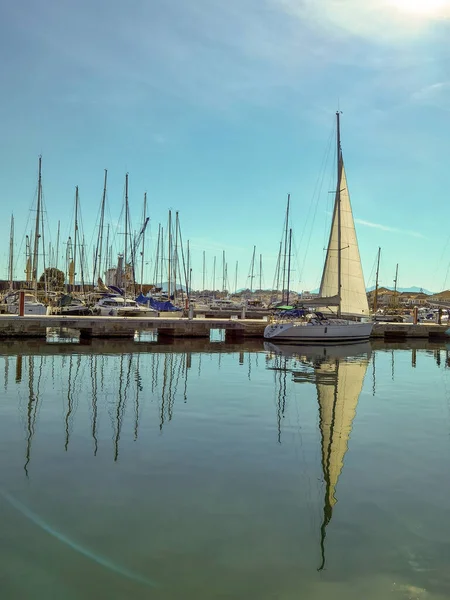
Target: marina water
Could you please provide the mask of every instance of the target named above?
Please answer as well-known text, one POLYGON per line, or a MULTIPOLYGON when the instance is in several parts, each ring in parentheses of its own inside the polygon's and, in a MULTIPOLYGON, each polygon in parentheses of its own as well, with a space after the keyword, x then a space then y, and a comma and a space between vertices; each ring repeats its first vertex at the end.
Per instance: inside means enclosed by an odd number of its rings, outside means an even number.
POLYGON ((260 342, 231 345, 218 341, 186 341, 174 343, 94 341, 89 345, 27 341, 0 344, 3 395, 0 404, 0 502, 2 518, 0 541, 0 590, 4 600, 95 599, 319 599, 449 598, 450 591, 450 352, 443 344, 365 344, 337 348, 284 346, 260 342))

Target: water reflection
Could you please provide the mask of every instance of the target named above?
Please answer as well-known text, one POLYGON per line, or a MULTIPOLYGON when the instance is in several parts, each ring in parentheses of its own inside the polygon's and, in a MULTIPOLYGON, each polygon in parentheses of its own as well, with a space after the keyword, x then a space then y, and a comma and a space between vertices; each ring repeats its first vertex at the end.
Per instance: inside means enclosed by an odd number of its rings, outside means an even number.
MULTIPOLYGON (((28 477, 32 456, 33 438, 37 435, 38 415, 42 397, 58 388, 58 396, 63 405, 63 446, 65 452, 69 452, 71 439, 80 403, 88 402, 90 434, 94 457, 99 453, 99 422, 101 407, 107 408, 112 432, 112 459, 117 462, 120 455, 120 447, 124 418, 128 410, 133 416, 133 440, 138 441, 143 399, 152 403, 157 407, 159 432, 174 419, 176 400, 188 403, 189 391, 189 374, 194 365, 193 354, 197 360, 196 375, 199 380, 202 373, 202 355, 215 354, 220 358, 225 347, 194 340, 177 344, 175 353, 173 344, 153 344, 97 340, 88 345, 45 343, 32 341, 1 344, 0 351, 5 353, 4 389, 7 393, 13 385, 9 377, 10 361, 15 360, 15 386, 27 386, 27 397, 24 471, 28 477), (12 357, 7 355, 15 351, 16 355, 12 357), (43 375, 46 379, 43 389, 43 375)), ((238 358, 240 364, 246 365, 249 380, 252 368, 252 350, 261 349, 261 344, 250 345, 244 356, 238 358)), ((232 344, 225 349, 231 352, 235 349, 232 344)), ((217 366, 219 371, 222 363, 219 359, 217 366)))
MULTIPOLYGON (((190 341, 173 344, 98 341, 89 345, 26 343, 2 344, 6 392, 0 404, 4 448, 0 502, 5 512, 13 505, 36 524, 38 519, 94 555, 142 575, 159 575, 158 599, 237 597, 260 598, 402 598, 400 591, 422 589, 441 591, 450 582, 445 576, 449 554, 447 521, 449 485, 444 476, 449 454, 447 402, 449 396, 449 348, 430 344, 366 344, 341 347, 303 347, 257 343, 227 344, 190 341), (395 357, 395 382, 391 382, 393 353, 395 357)), ((98 588, 109 598, 147 598, 149 593, 77 559, 53 541, 13 511, 5 521, 1 559, 10 578, 8 598, 34 597, 16 590, 39 585, 44 572, 53 587, 56 573, 66 573, 56 592, 59 597, 94 598, 98 588)))
POLYGON ((336 501, 336 489, 343 467, 358 402, 371 356, 371 346, 369 342, 342 346, 312 346, 276 345, 266 341, 265 349, 274 360, 275 364, 274 368, 278 392, 277 420, 278 424, 278 441, 281 442, 281 418, 284 414, 286 401, 286 374, 290 373, 295 383, 316 383, 319 417, 319 425, 321 436, 321 462, 323 479, 325 486, 322 524, 320 530, 321 563, 318 570, 323 570, 326 562, 325 551, 326 529, 331 520, 336 501))

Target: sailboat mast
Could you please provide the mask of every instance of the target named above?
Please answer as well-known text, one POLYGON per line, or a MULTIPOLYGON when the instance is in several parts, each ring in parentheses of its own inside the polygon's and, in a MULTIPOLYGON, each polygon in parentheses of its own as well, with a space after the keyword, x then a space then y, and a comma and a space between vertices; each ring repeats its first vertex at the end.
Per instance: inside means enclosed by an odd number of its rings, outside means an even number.
POLYGON ((222 257, 222 291, 225 292, 226 286, 225 264, 225 250, 223 250, 222 257))
MULTIPOLYGON (((145 255, 145 229, 142 238, 141 263, 141 274, 140 281, 141 279, 140 291, 142 294, 143 290, 144 271, 145 255)), ((144 200, 143 219, 144 227, 146 222, 147 200, 147 194, 145 191, 144 196, 144 200)))
POLYGON ((338 317, 341 317, 341 305, 342 296, 341 292, 342 282, 342 243, 341 239, 342 235, 341 228, 341 169, 342 162, 341 157, 341 128, 340 115, 339 111, 336 111, 336 120, 337 124, 336 133, 337 175, 336 198, 338 234, 338 297, 339 301, 338 310, 338 317))
POLYGON ((291 254, 292 234, 292 229, 289 229, 289 250, 288 261, 287 282, 286 303, 288 306, 289 304, 290 279, 291 261, 291 254))
POLYGON ((164 266, 164 229, 165 228, 161 227, 161 240, 160 245, 161 259, 160 257, 161 263, 160 273, 161 279, 161 292, 163 287, 164 266))
POLYGON ((377 310, 378 290, 379 276, 380 255, 381 253, 381 247, 379 247, 378 250, 377 262, 376 277, 373 305, 373 312, 375 313, 377 310))
POLYGON ((103 248, 103 240, 104 218, 106 200, 107 186, 107 168, 104 171, 104 184, 102 198, 98 241, 97 250, 94 263, 93 284, 95 286, 96 275, 101 277, 102 258, 103 248), (98 266, 98 272, 97 269, 97 264, 98 266))
POLYGON ((42 158, 40 155, 39 158, 38 188, 38 190, 36 215, 35 228, 33 259, 32 278, 36 293, 37 293, 38 261, 39 244, 40 232, 39 234, 40 226, 41 200, 41 176, 42 158))
POLYGON ((171 269, 172 249, 172 237, 171 214, 171 210, 169 210, 168 225, 168 298, 170 301, 171 291, 171 269))
POLYGON ((27 285, 30 285, 32 279, 31 258, 31 247, 30 238, 27 234, 26 236, 25 249, 25 261, 26 259, 25 269, 26 279, 27 285))
POLYGON ((213 265, 213 280, 212 284, 213 292, 213 297, 215 297, 215 283, 216 265, 216 256, 214 256, 213 265))
POLYGON ((337 315, 341 317, 341 292, 342 280, 341 282, 342 274, 342 257, 341 228, 341 176, 342 166, 341 151, 340 128, 340 112, 336 111, 337 125, 337 180, 336 197, 337 219, 337 225, 338 233, 337 231, 338 255, 338 302, 339 300, 337 315))
POLYGON ((125 186, 125 234, 124 257, 124 262, 123 266, 124 278, 124 299, 126 299, 127 269, 127 247, 128 225, 128 173, 126 173, 125 186))
POLYGON ((58 220, 57 238, 56 247, 55 266, 56 269, 58 269, 59 250, 60 236, 60 220, 58 220))
POLYGON ((251 269, 251 277, 250 275, 251 283, 250 288, 251 293, 253 293, 253 284, 254 272, 255 254, 256 250, 256 246, 254 246, 252 258, 251 269))
POLYGON ((260 254, 260 263, 259 280, 259 284, 260 294, 262 291, 262 254, 260 254))
POLYGON ((14 256, 14 217, 15 216, 11 215, 10 239, 9 265, 9 279, 10 289, 13 290, 13 278, 14 256))
POLYGON ((397 289, 398 271, 398 264, 397 262, 396 269, 394 283, 394 306, 398 305, 397 304, 397 289))
POLYGON ((161 225, 159 222, 158 227, 157 248, 156 252, 155 267, 154 279, 154 283, 155 289, 158 285, 158 281, 160 258, 160 243, 161 229, 161 225))
POLYGON ((286 213, 285 229, 284 250, 283 268, 282 285, 282 301, 284 302, 285 287, 286 269, 287 251, 288 241, 288 228, 289 218, 290 198, 290 194, 288 194, 286 213))
MULTIPOLYGON (((105 274, 108 271, 109 267, 109 255, 108 257, 109 249, 109 239, 110 227, 109 222, 107 226, 106 246, 105 261, 104 270, 105 274)), ((99 275, 101 278, 101 273, 99 275)), ((94 285, 95 287, 95 283, 94 281, 94 285)), ((100 267, 101 269, 101 264, 100 267)))
POLYGON ((178 245, 179 223, 179 213, 180 212, 176 211, 175 234, 174 258, 173 264, 174 286, 173 290, 174 294, 174 299, 176 299, 177 285, 177 280, 178 258, 178 245))
POLYGON ((79 199, 78 190, 78 186, 76 186, 75 203, 75 208, 74 231, 74 239, 73 262, 73 267, 74 279, 73 284, 75 289, 76 277, 76 270, 77 250, 77 246, 78 224, 78 207, 79 199))
POLYGON ((205 251, 203 251, 203 275, 202 286, 202 290, 205 291, 205 251))
POLYGON ((235 274, 235 294, 237 293, 237 289, 238 271, 238 261, 236 261, 235 274))

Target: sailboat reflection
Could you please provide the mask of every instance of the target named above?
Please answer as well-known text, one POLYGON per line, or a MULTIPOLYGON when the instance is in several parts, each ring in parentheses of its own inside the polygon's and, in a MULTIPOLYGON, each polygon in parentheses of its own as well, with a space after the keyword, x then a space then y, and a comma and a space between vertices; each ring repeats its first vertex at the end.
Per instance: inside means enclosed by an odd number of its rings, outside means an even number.
POLYGON ((326 530, 331 520, 336 502, 336 489, 343 467, 358 402, 371 356, 371 346, 369 342, 339 346, 312 346, 276 345, 265 342, 265 351, 285 361, 285 372, 292 372, 293 382, 314 382, 316 386, 319 412, 319 424, 321 440, 321 462, 325 487, 324 494, 323 516, 320 532, 321 562, 318 571, 323 570, 326 562, 325 551, 326 530))

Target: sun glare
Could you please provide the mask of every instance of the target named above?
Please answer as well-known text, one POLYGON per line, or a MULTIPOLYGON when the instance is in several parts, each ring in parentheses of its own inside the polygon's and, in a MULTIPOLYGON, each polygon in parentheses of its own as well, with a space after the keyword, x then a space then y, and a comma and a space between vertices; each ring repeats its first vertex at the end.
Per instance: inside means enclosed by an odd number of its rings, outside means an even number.
POLYGON ((432 18, 443 16, 450 11, 450 0, 389 0, 389 4, 400 11, 414 15, 432 18))

